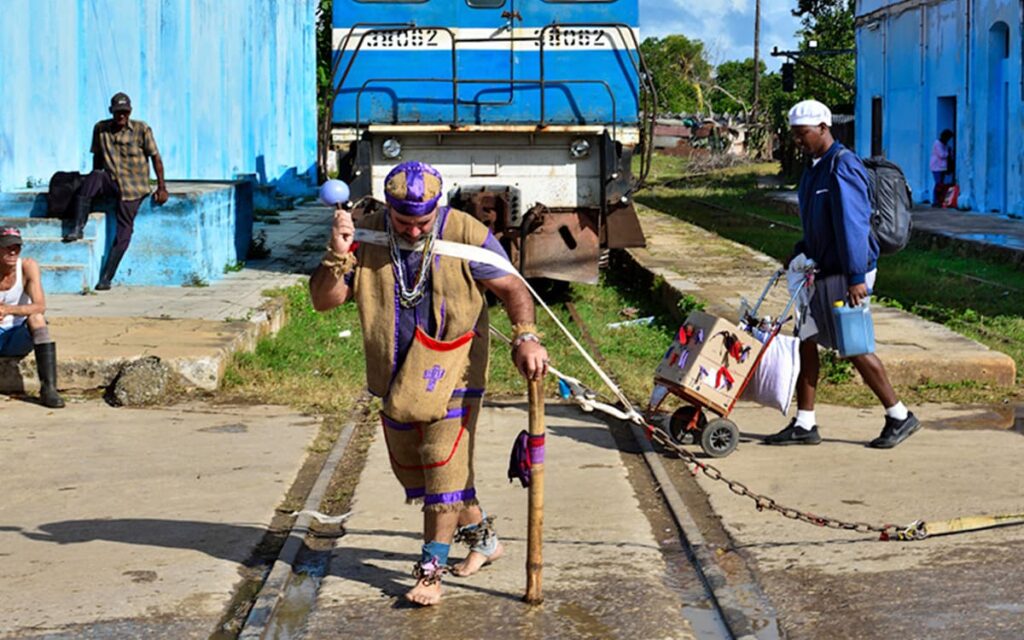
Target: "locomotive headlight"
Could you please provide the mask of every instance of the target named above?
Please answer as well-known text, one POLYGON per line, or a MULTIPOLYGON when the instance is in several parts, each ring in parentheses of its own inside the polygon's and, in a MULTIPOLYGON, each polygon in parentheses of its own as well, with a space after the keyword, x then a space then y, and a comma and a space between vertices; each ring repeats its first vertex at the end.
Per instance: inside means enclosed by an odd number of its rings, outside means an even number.
POLYGON ((580 159, 587 157, 589 154, 591 145, 586 139, 578 138, 571 142, 570 147, 570 153, 573 158, 580 159))
POLYGON ((390 159, 398 158, 401 154, 402 148, 398 140, 394 138, 387 138, 382 144, 382 152, 385 158, 390 159))

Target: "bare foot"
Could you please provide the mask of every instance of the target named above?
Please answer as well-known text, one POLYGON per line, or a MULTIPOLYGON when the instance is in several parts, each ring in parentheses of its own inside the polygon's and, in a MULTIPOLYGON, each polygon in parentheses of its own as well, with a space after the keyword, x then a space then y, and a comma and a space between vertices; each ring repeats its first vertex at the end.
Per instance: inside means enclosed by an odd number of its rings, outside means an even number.
POLYGON ((503 546, 499 541, 494 551, 489 557, 479 552, 471 551, 467 558, 454 566, 452 573, 461 577, 467 577, 476 573, 484 566, 499 559, 503 554, 503 546))
POLYGON ((421 578, 413 588, 405 594, 405 598, 409 601, 422 606, 431 606, 439 603, 442 595, 442 587, 440 579, 428 582, 426 579, 421 578))

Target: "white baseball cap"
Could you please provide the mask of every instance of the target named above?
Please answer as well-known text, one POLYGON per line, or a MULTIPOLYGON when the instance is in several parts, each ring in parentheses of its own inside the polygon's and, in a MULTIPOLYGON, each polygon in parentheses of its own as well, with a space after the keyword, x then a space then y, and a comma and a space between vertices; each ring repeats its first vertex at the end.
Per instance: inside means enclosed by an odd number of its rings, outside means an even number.
POLYGON ((798 103, 791 108, 788 115, 790 126, 799 126, 803 125, 816 126, 820 124, 824 124, 830 128, 832 125, 832 115, 830 109, 824 104, 815 100, 806 100, 798 103))

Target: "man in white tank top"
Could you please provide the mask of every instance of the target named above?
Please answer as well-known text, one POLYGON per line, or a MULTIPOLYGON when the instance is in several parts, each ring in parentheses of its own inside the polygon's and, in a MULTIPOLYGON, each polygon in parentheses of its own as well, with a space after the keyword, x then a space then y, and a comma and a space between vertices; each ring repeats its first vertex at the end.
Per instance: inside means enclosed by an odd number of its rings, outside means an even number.
POLYGON ((0 357, 23 357, 34 349, 40 383, 40 403, 49 408, 64 408, 64 402, 56 390, 56 345, 50 337, 44 316, 45 300, 38 263, 31 259, 21 257, 22 239, 20 232, 14 227, 0 228, 0 357))

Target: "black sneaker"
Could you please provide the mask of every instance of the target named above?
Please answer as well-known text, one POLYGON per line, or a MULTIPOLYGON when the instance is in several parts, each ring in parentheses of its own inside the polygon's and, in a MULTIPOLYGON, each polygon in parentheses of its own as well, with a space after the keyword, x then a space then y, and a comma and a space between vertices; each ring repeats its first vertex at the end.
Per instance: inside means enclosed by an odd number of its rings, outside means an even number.
POLYGON ((817 445, 822 441, 816 425, 809 430, 797 426, 795 417, 786 428, 775 434, 766 437, 763 442, 768 445, 790 445, 794 444, 817 445))
POLYGON ((886 416, 884 426, 879 437, 870 442, 868 446, 874 448, 888 449, 896 446, 920 429, 921 423, 912 412, 908 412, 907 418, 903 420, 899 420, 886 416))

